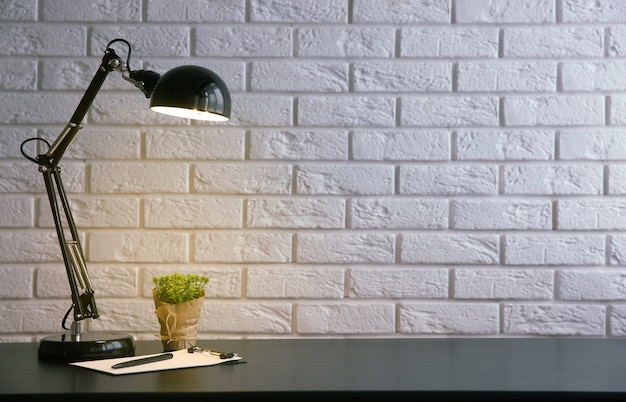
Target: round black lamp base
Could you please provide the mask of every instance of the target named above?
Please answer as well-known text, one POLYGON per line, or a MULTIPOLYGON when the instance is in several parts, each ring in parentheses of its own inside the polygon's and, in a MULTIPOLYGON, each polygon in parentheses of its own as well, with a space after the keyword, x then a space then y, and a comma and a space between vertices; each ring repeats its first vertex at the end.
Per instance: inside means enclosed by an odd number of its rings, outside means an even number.
POLYGON ((78 340, 72 337, 69 332, 44 337, 40 340, 38 351, 38 356, 40 359, 70 362, 134 356, 135 352, 135 345, 133 337, 127 334, 103 332, 86 332, 80 335, 78 340))

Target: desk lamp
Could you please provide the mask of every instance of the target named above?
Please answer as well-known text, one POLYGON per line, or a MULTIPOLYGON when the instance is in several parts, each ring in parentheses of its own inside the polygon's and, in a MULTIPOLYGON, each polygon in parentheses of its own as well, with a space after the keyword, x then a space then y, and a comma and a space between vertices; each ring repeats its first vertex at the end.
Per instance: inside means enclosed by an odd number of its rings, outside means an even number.
POLYGON ((97 319, 99 315, 96 305, 94 291, 88 273, 81 244, 61 178, 61 169, 58 165, 64 153, 83 127, 81 123, 108 74, 113 71, 119 72, 125 80, 133 84, 149 98, 151 109, 157 112, 180 117, 213 121, 227 121, 230 117, 230 94, 224 82, 212 71, 198 66, 179 66, 161 75, 153 71, 137 70, 133 72, 130 68, 131 45, 125 39, 116 39, 108 43, 101 64, 67 125, 52 144, 41 138, 29 138, 21 144, 21 153, 32 162, 37 163, 43 176, 71 292, 71 306, 62 320, 62 328, 67 332, 46 336, 39 341, 38 353, 39 359, 74 361, 133 356, 135 352, 134 338, 130 335, 106 332, 90 332, 82 330, 82 321, 86 319, 97 319), (35 157, 27 155, 23 147, 30 141, 44 142, 48 148, 46 152, 35 157), (128 47, 126 63, 119 57, 111 46, 120 41, 128 47), (69 329, 65 323, 73 311, 73 321, 69 329), (63 224, 59 201, 62 209, 67 227, 63 224))

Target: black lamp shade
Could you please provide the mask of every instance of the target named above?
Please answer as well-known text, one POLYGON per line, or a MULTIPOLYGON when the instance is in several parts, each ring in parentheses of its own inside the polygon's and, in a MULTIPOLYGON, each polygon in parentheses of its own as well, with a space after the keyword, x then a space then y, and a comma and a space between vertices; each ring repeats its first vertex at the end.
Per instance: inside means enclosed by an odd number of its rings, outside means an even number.
POLYGON ((230 93, 226 85, 217 74, 203 67, 187 65, 174 68, 162 75, 151 96, 150 107, 157 112, 180 117, 195 119, 215 121, 226 121, 230 119, 231 105, 230 93))

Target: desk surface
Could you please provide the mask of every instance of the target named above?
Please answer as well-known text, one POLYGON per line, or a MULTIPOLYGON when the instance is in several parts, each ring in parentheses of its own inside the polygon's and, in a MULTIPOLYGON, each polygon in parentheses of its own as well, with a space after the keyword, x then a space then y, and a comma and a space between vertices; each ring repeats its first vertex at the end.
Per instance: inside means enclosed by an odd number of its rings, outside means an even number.
MULTIPOLYGON (((198 341, 200 346, 235 352, 243 356, 247 363, 117 376, 113 376, 65 364, 44 362, 37 359, 37 343, 0 344, 0 400, 44 400, 86 397, 90 400, 148 400, 152 401, 175 400, 250 400, 263 396, 275 400, 316 400, 330 396, 381 397, 380 393, 388 393, 384 399, 413 399, 417 396, 441 396, 467 398, 468 393, 489 400, 511 400, 534 399, 548 395, 554 400, 591 400, 626 399, 626 339, 546 338, 498 339, 474 338, 448 338, 444 339, 342 339, 232 340, 198 341)), ((162 352, 160 342, 137 342, 136 355, 162 352)))

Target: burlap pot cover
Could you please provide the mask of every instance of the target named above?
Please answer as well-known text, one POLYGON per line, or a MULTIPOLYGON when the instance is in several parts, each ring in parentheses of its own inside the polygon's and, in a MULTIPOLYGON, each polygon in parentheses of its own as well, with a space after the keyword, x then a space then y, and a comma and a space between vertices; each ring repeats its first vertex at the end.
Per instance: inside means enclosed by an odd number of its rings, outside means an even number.
POLYGON ((170 304, 160 301, 156 296, 156 292, 153 292, 154 301, 156 309, 155 312, 158 318, 160 325, 160 335, 163 345, 164 351, 171 351, 185 349, 191 346, 195 346, 197 335, 197 324, 199 320, 204 297, 201 297, 187 302, 176 304, 170 304))

